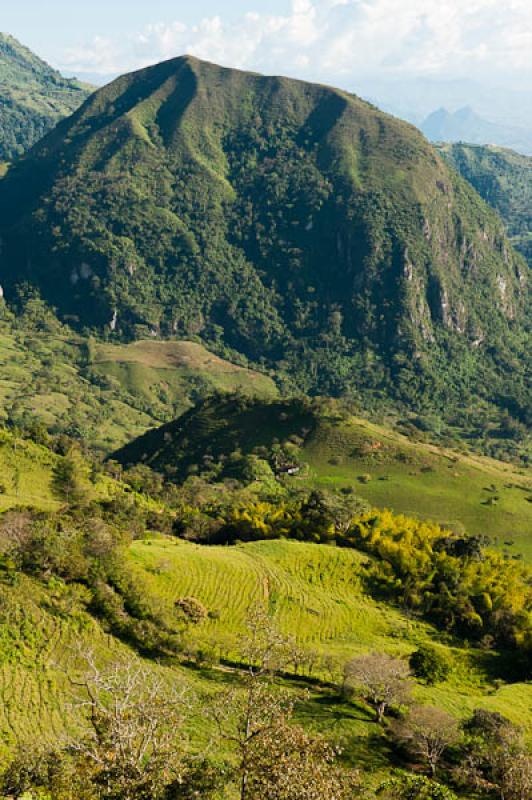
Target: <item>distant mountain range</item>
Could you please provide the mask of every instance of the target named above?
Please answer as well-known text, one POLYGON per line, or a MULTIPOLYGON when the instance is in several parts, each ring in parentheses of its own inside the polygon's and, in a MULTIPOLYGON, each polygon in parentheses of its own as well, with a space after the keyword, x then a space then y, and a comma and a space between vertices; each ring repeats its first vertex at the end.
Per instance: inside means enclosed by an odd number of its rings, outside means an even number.
POLYGON ((532 130, 527 130, 511 126, 507 126, 491 122, 478 115, 471 107, 467 106, 452 113, 443 108, 432 113, 421 123, 420 128, 425 135, 433 142, 463 142, 482 145, 497 145, 509 148, 525 155, 532 155, 532 130))
POLYGON ((30 147, 52 129, 59 120, 72 113, 91 93, 92 87, 82 84, 75 80, 65 78, 10 35, 0 33, 0 161, 10 161, 26 152, 30 147))

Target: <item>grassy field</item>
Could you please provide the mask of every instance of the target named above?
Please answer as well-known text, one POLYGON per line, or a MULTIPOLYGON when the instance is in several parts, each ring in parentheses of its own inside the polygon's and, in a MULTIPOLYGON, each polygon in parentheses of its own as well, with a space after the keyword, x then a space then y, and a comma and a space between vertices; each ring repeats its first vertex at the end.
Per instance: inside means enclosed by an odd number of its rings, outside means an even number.
POLYGON ((203 345, 188 341, 170 342, 144 340, 124 345, 97 344, 92 364, 95 372, 108 380, 117 382, 124 391, 147 404, 152 415, 160 419, 167 419, 170 409, 175 417, 183 412, 201 397, 217 391, 239 391, 264 397, 274 397, 277 392, 274 382, 268 377, 262 374, 231 363, 209 352, 203 345))
POLYGON ((308 437, 302 450, 302 457, 309 465, 310 470, 308 479, 320 485, 332 487, 354 486, 357 492, 377 507, 386 507, 401 513, 430 519, 456 530, 488 535, 496 544, 512 553, 520 552, 532 560, 532 472, 484 457, 465 454, 424 443, 416 443, 396 432, 359 419, 353 419, 336 423, 323 420, 308 437))
POLYGON ((0 512, 17 505, 27 505, 44 510, 53 510, 59 505, 54 498, 51 487, 52 471, 56 459, 50 451, 31 442, 18 439, 5 432, 0 431, 0 485, 2 490, 0 494, 0 512))
POLYGON ((327 680, 328 674, 319 660, 329 656, 340 668, 349 657, 372 650, 384 651, 399 656, 405 656, 423 642, 436 641, 451 655, 455 667, 449 681, 436 687, 419 687, 417 694, 420 700, 437 703, 457 716, 464 716, 477 707, 498 710, 522 725, 530 725, 532 718, 532 685, 516 684, 497 689, 491 681, 490 658, 485 653, 450 642, 429 625, 410 618, 391 606, 375 602, 364 593, 360 577, 360 565, 366 559, 357 552, 328 546, 285 541, 256 542, 230 547, 207 547, 174 540, 153 540, 135 543, 130 553, 152 592, 171 602, 190 595, 199 599, 210 612, 210 618, 194 629, 193 636, 196 643, 218 656, 229 658, 237 656, 237 638, 244 630, 248 609, 266 603, 284 633, 294 636, 302 648, 315 654, 312 672, 327 680))
POLYGON ((20 419, 29 413, 41 420, 53 431, 66 431, 84 439, 98 450, 106 454, 160 423, 178 416, 202 396, 217 391, 242 391, 268 397, 276 394, 275 385, 270 378, 218 358, 200 345, 192 342, 166 342, 142 341, 127 345, 88 344, 87 340, 59 332, 15 332, 6 324, 0 326, 0 416, 10 415, 20 419))
POLYGON ((257 453, 269 459, 278 447, 286 450, 288 462, 295 459, 302 467, 297 475, 283 479, 289 487, 322 487, 353 491, 376 507, 431 520, 458 532, 488 536, 496 546, 513 555, 521 554, 532 560, 532 470, 461 451, 453 450, 418 439, 407 438, 398 431, 320 406, 311 407, 298 400, 278 399, 272 402, 242 402, 229 397, 209 400, 184 417, 133 442, 116 456, 124 463, 136 463, 141 459, 157 470, 183 480, 190 474, 201 474, 206 464, 217 464, 217 479, 244 477, 245 457, 257 453))
MULTIPOLYGON (((214 733, 205 717, 205 706, 212 694, 234 683, 235 671, 209 660, 211 656, 237 657, 237 639, 244 630, 248 609, 265 602, 284 633, 293 636, 309 657, 299 678, 284 683, 292 692, 310 688, 308 698, 298 706, 297 718, 343 745, 345 760, 381 777, 391 768, 390 753, 381 729, 373 722, 370 710, 359 702, 345 702, 329 684, 332 676, 339 681, 342 664, 351 656, 375 649, 406 657, 420 642, 435 641, 453 658, 454 668, 449 680, 434 687, 419 685, 415 694, 419 701, 438 704, 461 719, 478 706, 500 712, 522 725, 529 727, 532 719, 532 684, 494 684, 490 659, 485 653, 465 648, 439 635, 431 626, 404 616, 398 609, 372 601, 362 590, 359 570, 364 559, 358 552, 326 546, 283 541, 254 543, 232 547, 204 547, 170 539, 135 541, 130 556, 152 592, 172 601, 184 596, 195 596, 211 611, 209 619, 193 627, 187 638, 206 655, 202 666, 145 661, 150 669, 162 672, 168 681, 188 686, 195 709, 189 728, 194 747, 206 745, 214 733), (303 673, 310 672, 327 683, 308 685, 303 673), (330 656, 331 665, 325 669, 318 656, 330 656)), ((17 742, 52 740, 77 729, 79 691, 72 682, 84 672, 83 653, 90 649, 101 664, 138 656, 107 633, 83 610, 82 591, 53 580, 44 585, 22 575, 15 586, 0 585, 2 624, 0 628, 0 758, 17 742)))

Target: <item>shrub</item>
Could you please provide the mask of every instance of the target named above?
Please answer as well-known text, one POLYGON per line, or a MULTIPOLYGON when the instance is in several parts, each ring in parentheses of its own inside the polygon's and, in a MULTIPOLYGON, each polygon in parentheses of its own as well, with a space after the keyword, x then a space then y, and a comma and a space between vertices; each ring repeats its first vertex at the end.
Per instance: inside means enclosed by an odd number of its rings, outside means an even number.
POLYGON ((186 597, 178 599, 174 604, 177 610, 182 612, 189 622, 197 624, 208 618, 208 611, 202 603, 196 597, 186 597))
POLYGON ((437 648, 431 645, 423 644, 416 651, 411 654, 409 661, 410 667, 414 675, 432 685, 433 684, 446 680, 451 670, 451 664, 447 655, 437 648))

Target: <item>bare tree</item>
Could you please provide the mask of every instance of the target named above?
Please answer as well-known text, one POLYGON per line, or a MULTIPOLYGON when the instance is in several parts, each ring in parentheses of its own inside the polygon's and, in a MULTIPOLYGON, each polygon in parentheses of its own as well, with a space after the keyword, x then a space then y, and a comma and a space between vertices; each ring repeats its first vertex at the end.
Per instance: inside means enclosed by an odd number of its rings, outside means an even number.
POLYGON ((357 773, 342 771, 337 765, 338 751, 321 737, 311 734, 288 720, 283 720, 254 740, 250 752, 250 769, 248 777, 248 797, 254 800, 342 800, 351 800, 358 783, 357 773))
POLYGON ((466 745, 462 762, 456 771, 459 778, 476 790, 480 788, 498 791, 501 800, 532 800, 532 755, 528 747, 524 732, 501 714, 483 709, 476 709, 471 718, 463 725, 466 736, 466 745))
POLYGON ((139 661, 127 661, 115 664, 103 671, 98 667, 91 653, 86 658, 88 670, 81 680, 76 682, 85 696, 78 704, 85 713, 87 728, 85 735, 69 742, 69 749, 77 754, 90 780, 100 788, 100 796, 104 798, 119 797, 125 800, 161 797, 165 786, 181 778, 184 770, 185 735, 183 714, 188 705, 188 699, 183 690, 175 688, 162 676, 147 668, 139 661))
POLYGON ((286 667, 293 658, 293 643, 281 636, 266 613, 259 610, 250 617, 248 635, 242 642, 241 650, 243 658, 248 665, 243 673, 240 685, 229 691, 221 693, 211 707, 211 714, 217 724, 220 735, 236 752, 240 800, 311 800, 326 797, 330 800, 342 800, 345 796, 344 789, 348 782, 334 766, 335 750, 322 740, 312 736, 291 723, 294 709, 294 698, 275 684, 275 674, 286 667))
POLYGON ((432 777, 435 776, 437 767, 444 753, 449 747, 458 742, 460 735, 458 724, 454 718, 443 710, 430 706, 414 706, 406 716, 392 724, 392 734, 396 740, 404 745, 414 756, 422 758, 429 768, 432 777))
POLYGON ((522 752, 506 762, 505 767, 501 773, 499 785, 502 800, 531 800, 532 796, 532 756, 528 753, 522 752))
POLYGON ((375 711, 377 723, 382 723, 386 712, 390 705, 400 705, 409 700, 412 687, 411 674, 408 664, 403 661, 381 653, 374 653, 358 657, 348 662, 344 669, 344 690, 360 692, 367 702, 371 704, 375 711))

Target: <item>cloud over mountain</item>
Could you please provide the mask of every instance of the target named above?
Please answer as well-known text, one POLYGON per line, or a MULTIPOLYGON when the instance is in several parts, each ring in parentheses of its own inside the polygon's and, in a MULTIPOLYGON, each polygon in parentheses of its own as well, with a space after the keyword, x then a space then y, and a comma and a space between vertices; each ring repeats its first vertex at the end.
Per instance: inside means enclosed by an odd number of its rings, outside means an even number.
POLYGON ((98 37, 65 53, 60 66, 72 70, 111 73, 134 69, 185 52, 231 66, 350 84, 354 77, 369 73, 398 74, 466 75, 518 76, 523 82, 532 72, 532 5, 526 0, 508 0, 503 5, 497 0, 471 0, 468 4, 458 0, 386 0, 294 0, 286 14, 273 14, 252 10, 229 22, 221 15, 205 17, 193 25, 187 25, 178 19, 169 23, 152 23, 142 30, 119 39, 98 37))

